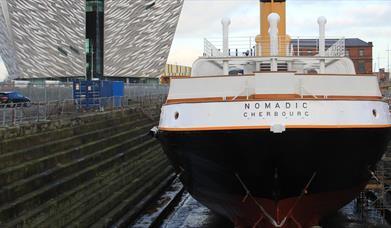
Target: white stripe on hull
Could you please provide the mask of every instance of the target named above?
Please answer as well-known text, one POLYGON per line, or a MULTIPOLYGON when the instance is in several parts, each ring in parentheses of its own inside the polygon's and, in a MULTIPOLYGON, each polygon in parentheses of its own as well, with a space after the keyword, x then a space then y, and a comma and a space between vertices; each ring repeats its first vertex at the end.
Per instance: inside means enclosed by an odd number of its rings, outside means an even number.
POLYGON ((286 100, 288 101, 262 101, 224 102, 181 104, 176 104, 163 106, 161 115, 159 128, 164 130, 199 129, 228 129, 247 128, 251 129, 258 128, 305 127, 342 127, 383 126, 390 127, 391 121, 388 104, 381 101, 303 101, 286 100))

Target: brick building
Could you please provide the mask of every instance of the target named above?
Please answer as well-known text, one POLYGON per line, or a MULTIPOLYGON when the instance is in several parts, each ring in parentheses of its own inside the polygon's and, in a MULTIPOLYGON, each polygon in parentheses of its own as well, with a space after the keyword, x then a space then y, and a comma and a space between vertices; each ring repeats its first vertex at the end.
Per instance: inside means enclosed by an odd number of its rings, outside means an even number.
MULTIPOLYGON (((356 70, 356 74, 373 74, 373 57, 372 52, 373 46, 372 42, 366 42, 360 39, 356 38, 349 38, 345 40, 345 56, 351 58, 354 63, 356 70)), ((318 50, 319 44, 317 39, 302 39, 298 40, 296 39, 292 39, 291 42, 293 46, 294 51, 294 55, 300 54, 302 56, 312 56, 318 54, 318 50), (299 48, 299 53, 297 51, 299 48)), ((336 39, 326 39, 326 49, 331 47, 333 45, 339 40, 336 39)))
POLYGON ((346 45, 345 43, 346 49, 346 56, 351 58, 354 63, 356 70, 357 74, 373 74, 373 56, 372 52, 373 46, 372 42, 368 42, 368 43, 360 39, 355 38, 353 39, 346 39, 346 45))

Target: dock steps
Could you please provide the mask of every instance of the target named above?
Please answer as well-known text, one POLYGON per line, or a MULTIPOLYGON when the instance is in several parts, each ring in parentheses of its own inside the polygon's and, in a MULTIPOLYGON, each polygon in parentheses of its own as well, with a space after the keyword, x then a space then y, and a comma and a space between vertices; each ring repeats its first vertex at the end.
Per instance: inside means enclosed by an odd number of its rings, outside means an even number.
MULTIPOLYGON (((56 227, 80 225, 85 226, 91 226, 95 224, 114 223, 116 219, 121 218, 131 206, 135 204, 163 180, 172 173, 173 169, 170 165, 157 141, 148 136, 149 129, 158 124, 149 117, 134 111, 129 113, 96 117, 77 126, 69 126, 64 129, 58 129, 59 135, 42 133, 28 135, 27 138, 36 139, 39 145, 24 150, 20 145, 0 152, 0 227, 16 227, 22 225, 28 227, 56 227), (44 134, 50 138, 40 140, 44 134)), ((14 138, 15 142, 8 138, 2 145, 16 145, 22 138, 14 138)))

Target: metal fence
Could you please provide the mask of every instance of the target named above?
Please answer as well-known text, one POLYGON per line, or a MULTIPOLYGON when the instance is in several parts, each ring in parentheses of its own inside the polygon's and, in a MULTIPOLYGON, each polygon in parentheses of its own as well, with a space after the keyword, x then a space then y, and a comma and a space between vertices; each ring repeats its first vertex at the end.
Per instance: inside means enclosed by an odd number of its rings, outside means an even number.
MULTIPOLYGON (((258 37, 256 42, 256 37, 233 36, 228 38, 230 47, 228 51, 230 56, 270 56, 270 37, 258 37)), ((278 36, 278 43, 280 56, 314 56, 319 55, 319 37, 306 37, 304 36, 296 37, 278 36)), ((345 38, 341 37, 327 37, 325 41, 326 49, 325 56, 332 57, 344 57, 346 54, 346 45, 345 38)), ((204 38, 204 56, 219 57, 223 56, 222 50, 223 48, 223 42, 222 38, 211 37, 213 38, 204 38)))
POLYGON ((36 83, 24 82, 20 82, 4 83, 0 83, 0 92, 13 91, 19 92, 28 97, 34 102, 40 102, 45 101, 45 102, 53 100, 64 100, 73 98, 72 89, 73 88, 72 83, 64 83, 60 82, 48 83, 36 83))
POLYGON ((153 84, 133 84, 127 83, 129 84, 125 84, 124 91, 124 96, 133 99, 137 99, 141 97, 161 96, 165 96, 167 95, 169 90, 169 86, 167 85, 153 84))
POLYGON ((163 105, 166 99, 166 95, 156 94, 158 95, 151 95, 127 97, 113 97, 90 99, 67 99, 54 101, 10 104, 4 104, 0 105, 0 127, 9 127, 29 123, 46 121, 74 117, 88 113, 105 112, 131 108, 144 113, 146 115, 152 119, 156 119, 159 115, 161 106, 163 105))
MULTIPOLYGON (((10 91, 14 91, 19 92, 26 96, 30 98, 32 102, 45 102, 70 100, 73 99, 73 82, 48 82, 36 83, 17 81, 19 82, 5 83, 0 83, 0 92, 10 91)), ((144 97, 154 95, 167 95, 169 86, 165 85, 153 84, 133 83, 126 83, 124 87, 124 96, 130 98, 144 97)))

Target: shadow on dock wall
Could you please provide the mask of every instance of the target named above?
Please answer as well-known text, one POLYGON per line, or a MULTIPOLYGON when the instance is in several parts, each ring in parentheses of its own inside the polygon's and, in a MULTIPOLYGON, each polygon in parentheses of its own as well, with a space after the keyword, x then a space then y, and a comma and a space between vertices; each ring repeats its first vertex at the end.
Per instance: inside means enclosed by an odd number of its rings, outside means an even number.
POLYGON ((157 125, 157 121, 138 110, 126 110, 107 113, 99 113, 91 114, 72 119, 33 124, 0 130, 0 227, 60 227, 64 226, 81 227, 97 226, 104 227, 129 219, 134 211, 136 206, 170 175, 173 171, 158 142, 148 136, 149 129, 157 125))

